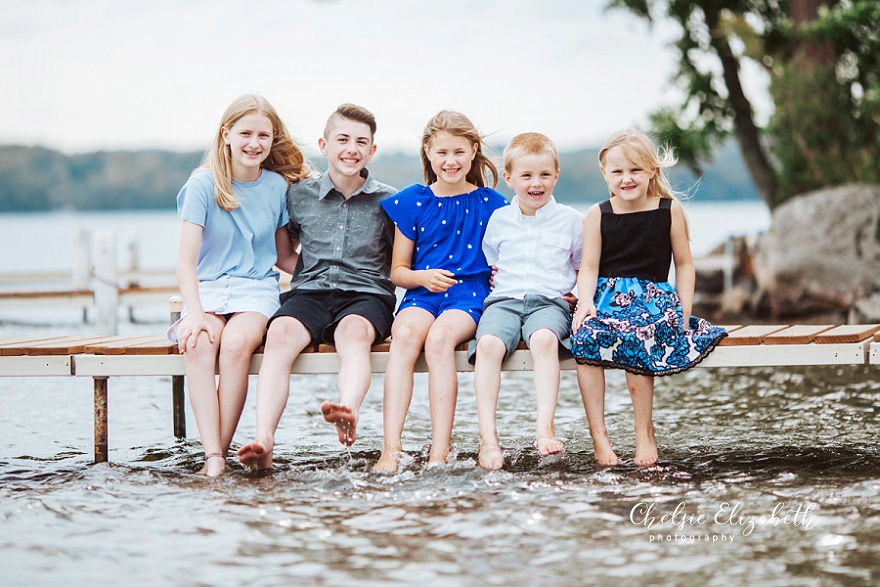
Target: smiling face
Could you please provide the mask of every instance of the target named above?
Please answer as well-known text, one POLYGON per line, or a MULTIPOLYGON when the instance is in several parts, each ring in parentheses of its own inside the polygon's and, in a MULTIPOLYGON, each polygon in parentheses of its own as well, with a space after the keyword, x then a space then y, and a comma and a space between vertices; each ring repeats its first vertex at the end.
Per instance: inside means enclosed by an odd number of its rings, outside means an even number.
POLYGON ((643 165, 629 158, 622 147, 618 146, 610 149, 605 153, 602 169, 603 175, 611 193, 614 197, 619 198, 618 203, 630 210, 640 210, 646 205, 649 183, 654 174, 653 170, 648 169, 643 165))
POLYGON ((261 165, 270 154, 274 136, 274 130, 271 122, 268 117, 260 113, 254 113, 243 116, 230 127, 223 126, 221 130, 223 141, 229 147, 232 170, 232 177, 241 181, 254 181, 259 178, 261 165))
POLYGON ((532 216, 551 199, 559 174, 555 158, 550 152, 531 154, 520 154, 515 157, 510 172, 505 171, 503 175, 506 183, 515 192, 520 210, 523 214, 532 216))
POLYGON ((437 177, 437 182, 444 193, 449 192, 455 193, 457 188, 461 188, 467 181, 467 175, 470 170, 477 151, 477 145, 464 137, 444 132, 439 132, 424 149, 432 169, 437 177))
POLYGON ((321 153, 328 159, 328 169, 331 179, 358 176, 377 150, 374 144, 370 127, 365 123, 355 121, 339 116, 328 129, 325 137, 319 138, 318 142, 321 153))

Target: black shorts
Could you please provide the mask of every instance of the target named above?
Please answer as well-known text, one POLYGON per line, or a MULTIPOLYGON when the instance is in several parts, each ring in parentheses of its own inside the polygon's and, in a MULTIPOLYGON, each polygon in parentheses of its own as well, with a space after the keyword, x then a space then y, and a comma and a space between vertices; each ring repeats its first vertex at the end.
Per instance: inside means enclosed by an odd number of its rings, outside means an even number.
POLYGON ((381 342, 390 335, 396 297, 356 292, 345 292, 337 290, 321 291, 305 291, 293 290, 280 295, 281 306, 269 322, 280 316, 290 316, 301 322, 311 334, 312 342, 334 344, 334 332, 339 322, 346 316, 354 314, 367 319, 373 326, 376 332, 376 342, 381 342))

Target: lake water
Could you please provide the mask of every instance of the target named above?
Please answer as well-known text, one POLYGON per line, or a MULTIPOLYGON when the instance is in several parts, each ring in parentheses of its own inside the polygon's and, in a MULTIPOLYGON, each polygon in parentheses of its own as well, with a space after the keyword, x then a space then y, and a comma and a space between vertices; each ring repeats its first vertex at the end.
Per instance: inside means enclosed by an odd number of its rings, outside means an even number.
MULTIPOLYGON (((198 477, 202 456, 191 413, 187 413, 188 438, 179 442, 172 436, 170 377, 118 378, 110 380, 110 464, 92 465, 92 386, 90 380, 0 378, 0 585, 220 585, 423 586, 532 585, 875 585, 880 583, 880 449, 877 444, 880 383, 876 367, 812 367, 765 369, 699 369, 657 381, 654 418, 661 458, 657 466, 641 470, 633 466, 632 410, 623 374, 608 372, 607 427, 623 464, 612 469, 595 466, 574 372, 563 372, 556 423, 567 449, 563 458, 541 461, 533 450, 534 393, 529 374, 505 374, 499 408, 499 430, 510 461, 503 471, 485 472, 476 467, 477 427, 471 375, 461 373, 454 439, 458 455, 449 466, 425 469, 424 449, 430 438, 426 377, 419 374, 403 443, 410 456, 399 475, 371 474, 381 446, 381 375, 376 375, 362 411, 358 441, 348 453, 319 414, 320 402, 337 397, 335 376, 293 376, 290 400, 278 433, 278 470, 268 474, 247 473, 230 460, 231 472, 216 481, 198 477)), ((65 270, 70 243, 81 220, 101 229, 123 226, 140 230, 143 268, 173 267, 178 229, 173 213, 0 216, 1 272, 65 270)), ((765 229, 769 218, 760 206, 718 205, 710 223, 694 203, 688 208, 696 252, 736 234, 765 229)), ((85 333, 76 311, 32 309, 0 311, 0 336, 85 333)), ((167 310, 161 305, 136 311, 136 322, 121 321, 120 334, 161 333, 167 310)), ((254 405, 251 393, 234 444, 246 442, 254 434, 254 405)))

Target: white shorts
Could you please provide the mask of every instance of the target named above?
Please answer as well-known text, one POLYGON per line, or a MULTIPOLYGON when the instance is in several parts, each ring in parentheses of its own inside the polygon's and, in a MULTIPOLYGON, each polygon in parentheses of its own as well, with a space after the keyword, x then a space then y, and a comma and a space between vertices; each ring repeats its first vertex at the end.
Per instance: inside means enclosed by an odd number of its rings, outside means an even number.
MULTIPOLYGON (((258 312, 270 319, 280 307, 280 289, 277 277, 270 277, 259 280, 250 278, 227 276, 222 276, 216 280, 199 282, 199 298, 205 312, 221 315, 242 312, 258 312)), ((177 343, 177 329, 180 319, 168 328, 166 335, 169 341, 173 343, 177 343)), ((188 314, 185 306, 181 314, 181 320, 188 314)))

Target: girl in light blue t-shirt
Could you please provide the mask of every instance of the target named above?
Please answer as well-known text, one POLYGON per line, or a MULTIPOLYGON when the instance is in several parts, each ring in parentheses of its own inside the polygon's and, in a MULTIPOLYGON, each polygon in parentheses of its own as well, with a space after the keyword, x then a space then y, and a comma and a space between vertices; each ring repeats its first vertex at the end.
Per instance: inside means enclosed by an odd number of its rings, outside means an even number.
POLYGON ((244 95, 230 104, 223 116, 211 148, 202 166, 193 173, 178 195, 177 202, 182 225, 177 272, 179 287, 185 303, 184 317, 169 329, 169 335, 184 356, 189 395, 205 454, 205 464, 200 473, 210 476, 220 475, 226 467, 226 457, 246 399, 250 357, 264 337, 267 322, 279 305, 278 275, 273 266, 292 273, 296 259, 287 230, 286 192, 289 185, 309 175, 304 159, 273 107, 262 96, 244 95), (215 377, 215 365, 219 365, 219 378, 215 377))

